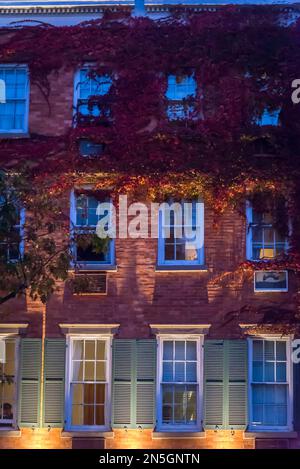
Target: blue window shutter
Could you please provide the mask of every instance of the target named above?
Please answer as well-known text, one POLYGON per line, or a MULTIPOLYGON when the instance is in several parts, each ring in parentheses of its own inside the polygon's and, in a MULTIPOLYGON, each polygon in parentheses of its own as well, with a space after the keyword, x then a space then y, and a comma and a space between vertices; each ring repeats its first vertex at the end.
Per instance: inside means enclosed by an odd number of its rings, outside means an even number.
POLYGON ((116 428, 133 428, 133 421, 134 397, 132 388, 134 379, 133 374, 133 364, 135 356, 135 340, 125 340, 117 339, 113 341, 113 389, 112 393, 113 409, 112 413, 113 417, 112 422, 112 426, 116 428))
POLYGON ((220 340, 206 340, 204 347, 204 396, 205 420, 204 425, 206 429, 221 429, 225 427, 224 402, 224 341, 220 340))
POLYGON ((43 426, 59 427, 63 427, 64 423, 64 393, 65 371, 65 359, 66 341, 62 338, 57 338, 53 339, 45 339, 44 372, 44 379, 43 383, 44 387, 43 423, 43 426))
POLYGON ((294 390, 293 395, 294 393, 294 430, 300 431, 300 363, 296 364, 296 362, 293 366, 293 374, 294 390))
POLYGON ((155 399, 156 391, 155 387, 156 377, 156 352, 157 344, 156 340, 138 340, 136 343, 136 422, 136 426, 144 428, 151 428, 155 426, 155 399))
POLYGON ((228 389, 227 393, 228 403, 228 421, 226 422, 226 426, 231 429, 245 429, 247 425, 247 368, 248 370, 247 361, 247 340, 229 340, 225 341, 226 347, 226 358, 228 370, 228 389))
POLYGON ((33 427, 38 427, 40 419, 40 401, 41 367, 41 354, 42 348, 41 339, 25 338, 21 340, 20 382, 20 393, 19 402, 18 423, 20 427, 24 427, 28 426, 33 427))

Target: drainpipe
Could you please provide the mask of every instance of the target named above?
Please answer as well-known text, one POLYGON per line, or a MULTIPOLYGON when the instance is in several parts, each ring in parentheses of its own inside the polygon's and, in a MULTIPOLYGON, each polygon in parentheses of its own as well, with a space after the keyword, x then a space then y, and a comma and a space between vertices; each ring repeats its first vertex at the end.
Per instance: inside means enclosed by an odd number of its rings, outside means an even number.
POLYGON ((145 7, 144 0, 135 0, 134 5, 134 9, 131 16, 138 17, 146 16, 146 12, 145 7))

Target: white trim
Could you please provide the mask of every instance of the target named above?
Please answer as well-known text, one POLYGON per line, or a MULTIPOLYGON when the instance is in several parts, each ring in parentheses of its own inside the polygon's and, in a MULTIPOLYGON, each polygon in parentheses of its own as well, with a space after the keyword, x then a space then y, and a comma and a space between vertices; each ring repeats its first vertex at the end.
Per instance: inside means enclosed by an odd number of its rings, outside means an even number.
MULTIPOLYGON (((291 344, 292 336, 283 336, 279 334, 265 334, 263 335, 252 336, 247 338, 248 344, 248 398, 249 432, 290 432, 293 430, 293 371, 291 356, 292 349, 291 344), (288 388, 287 395, 287 426, 267 426, 253 425, 252 422, 253 418, 252 397, 252 376, 253 344, 253 340, 277 340, 286 341, 287 375, 287 384, 288 388)), ((278 382, 273 384, 286 384, 278 382)), ((273 383, 265 383, 269 385, 273 383)))
POLYGON ((0 64, 0 69, 10 69, 8 68, 15 69, 23 69, 26 71, 27 79, 25 87, 25 105, 24 126, 24 130, 14 129, 9 129, 1 130, 0 128, 0 137, 2 133, 3 134, 17 134, 21 136, 27 134, 29 130, 29 112, 30 90, 30 82, 28 65, 26 64, 18 64, 15 63, 11 64, 0 64))
POLYGON ((156 386, 157 420, 156 431, 161 432, 196 432, 202 430, 203 400, 203 384, 204 362, 203 344, 204 340, 204 336, 199 334, 157 334, 157 343, 158 347, 157 352, 157 381, 156 386), (191 340, 197 342, 197 385, 198 389, 197 398, 197 421, 196 425, 167 425, 162 423, 162 395, 161 390, 162 372, 163 342, 169 340, 191 340))
POLYGON ((254 291, 255 293, 259 293, 278 292, 276 293, 284 292, 288 292, 288 287, 289 289, 288 282, 288 271, 286 270, 277 270, 279 271, 274 270, 275 273, 276 272, 284 272, 286 275, 286 288, 270 289, 257 288, 256 285, 256 273, 261 272, 273 272, 274 271, 269 270, 257 270, 259 271, 254 271, 253 279, 254 285, 254 291))
POLYGON ((13 415, 13 419, 9 421, 0 420, 0 423, 3 424, 7 423, 7 426, 1 427, 0 430, 5 431, 15 430, 17 427, 19 403, 19 367, 20 355, 19 357, 20 351, 20 337, 14 335, 10 333, 5 334, 3 333, 0 338, 4 339, 13 340, 15 343, 15 358, 14 356, 15 361, 14 366, 15 364, 14 373, 14 392, 13 415))
POLYGON ((102 432, 110 429, 111 415, 111 405, 112 383, 112 335, 94 334, 68 334, 67 337, 66 370, 65 397, 65 430, 73 432, 77 431, 82 432, 98 431, 102 432), (71 422, 72 414, 72 399, 70 393, 72 378, 72 363, 73 341, 77 339, 84 339, 91 340, 101 340, 105 341, 106 353, 106 378, 105 401, 104 409, 105 413, 105 424, 101 426, 95 425, 90 426, 86 425, 80 426, 73 426, 71 422))

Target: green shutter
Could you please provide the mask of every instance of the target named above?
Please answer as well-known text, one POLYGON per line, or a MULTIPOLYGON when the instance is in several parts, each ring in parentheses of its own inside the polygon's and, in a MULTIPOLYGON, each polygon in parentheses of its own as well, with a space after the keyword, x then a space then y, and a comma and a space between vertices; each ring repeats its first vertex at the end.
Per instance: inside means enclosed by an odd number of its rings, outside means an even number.
POLYGON ((136 419, 136 426, 147 427, 153 427, 155 420, 155 395, 156 391, 155 387, 156 369, 156 349, 157 345, 155 340, 138 340, 136 343, 136 419))
POLYGON ((44 394, 43 417, 43 426, 59 427, 63 427, 64 423, 64 389, 65 367, 65 356, 66 344, 65 339, 45 339, 44 379, 44 394))
POLYGON ((113 341, 113 427, 118 428, 124 428, 153 427, 155 419, 155 386, 156 364, 156 340, 117 340, 113 341))
POLYGON ((41 343, 41 339, 32 339, 26 338, 21 340, 21 351, 20 374, 20 391, 18 420, 20 427, 30 426, 37 427, 39 426, 40 416, 40 400, 41 368, 41 352, 42 348, 41 343))
POLYGON ((245 429, 247 421, 247 342, 244 340, 209 340, 205 342, 205 352, 204 356, 205 364, 204 378, 205 388, 204 395, 205 417, 205 429, 245 429))
POLYGON ((132 391, 133 377, 133 364, 135 344, 135 340, 114 340, 113 343, 113 426, 117 428, 131 427, 133 420, 133 395, 132 391))
POLYGON ((247 372, 248 368, 247 363, 247 340, 230 340, 225 342, 228 367, 228 419, 226 423, 227 428, 234 429, 245 429, 247 424, 247 372))
POLYGON ((293 371, 294 393, 294 430, 300 431, 300 363, 296 364, 296 362, 293 366, 293 371))
POLYGON ((224 407, 223 403, 224 385, 224 368, 223 364, 224 358, 224 341, 220 340, 216 341, 212 340, 206 340, 204 347, 204 396, 205 418, 205 428, 208 429, 224 428, 225 425, 224 420, 224 407))

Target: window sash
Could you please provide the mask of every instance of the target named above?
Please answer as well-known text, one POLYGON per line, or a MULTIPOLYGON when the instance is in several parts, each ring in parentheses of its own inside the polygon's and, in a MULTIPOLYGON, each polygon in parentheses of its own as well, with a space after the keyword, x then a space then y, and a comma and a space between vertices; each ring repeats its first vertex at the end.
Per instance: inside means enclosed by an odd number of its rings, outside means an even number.
POLYGON ((0 133, 25 133, 28 129, 28 118, 29 96, 29 86, 28 71, 26 66, 6 66, 0 65, 0 79, 4 79, 6 84, 6 103, 0 103, 0 133), (7 118, 8 116, 11 121, 11 125, 7 126, 1 125, 1 120, 7 118), (23 83, 18 82, 18 72, 22 72, 25 76, 23 83), (12 83, 9 80, 9 74, 10 78, 14 78, 12 83))
POLYGON ((17 378, 18 374, 17 359, 17 347, 18 343, 17 339, 11 338, 4 338, 6 349, 6 361, 3 365, 1 362, 0 367, 1 373, 7 374, 12 377, 13 383, 6 385, 7 387, 13 386, 12 393, 13 397, 13 401, 8 403, 13 407, 11 408, 12 414, 12 418, 8 419, 3 417, 3 404, 8 402, 8 396, 5 396, 5 388, 5 384, 0 383, 0 426, 14 427, 16 423, 17 403, 17 378), (11 373, 7 373, 8 359, 9 353, 8 355, 7 345, 12 343, 13 358, 9 360, 13 365, 13 376, 11 373))

